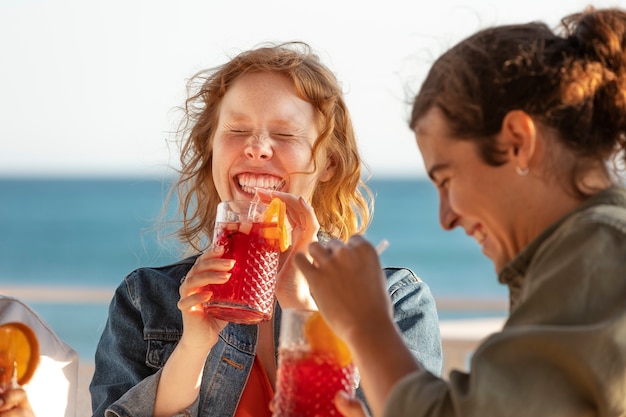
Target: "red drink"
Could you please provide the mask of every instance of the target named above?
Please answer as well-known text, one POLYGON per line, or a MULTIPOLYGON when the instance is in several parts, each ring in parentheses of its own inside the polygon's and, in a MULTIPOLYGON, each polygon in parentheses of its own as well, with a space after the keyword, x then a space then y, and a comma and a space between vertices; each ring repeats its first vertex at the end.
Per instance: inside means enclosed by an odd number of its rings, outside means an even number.
POLYGON ((275 412, 272 417, 321 417, 340 416, 334 404, 334 398, 338 391, 342 390, 350 394, 354 394, 355 367, 352 363, 342 366, 334 355, 323 352, 314 352, 303 349, 301 345, 299 349, 280 349, 280 365, 278 371, 276 393, 274 401, 275 412))
POLYGON ((213 284, 206 287, 214 292, 210 302, 203 305, 206 313, 223 320, 236 323, 257 323, 271 318, 274 301, 275 280, 278 268, 280 251, 277 233, 277 224, 273 222, 216 222, 214 244, 224 246, 223 258, 234 259, 236 263, 231 271, 231 278, 224 284, 213 284))

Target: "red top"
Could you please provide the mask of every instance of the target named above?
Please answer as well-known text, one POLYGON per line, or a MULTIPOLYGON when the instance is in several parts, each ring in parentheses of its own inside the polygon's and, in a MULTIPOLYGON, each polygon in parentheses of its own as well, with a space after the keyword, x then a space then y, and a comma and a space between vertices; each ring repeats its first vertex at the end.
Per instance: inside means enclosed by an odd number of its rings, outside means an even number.
POLYGON ((274 392, 264 369, 259 359, 256 355, 247 384, 244 389, 242 396, 234 417, 272 417, 269 406, 274 394, 274 392))

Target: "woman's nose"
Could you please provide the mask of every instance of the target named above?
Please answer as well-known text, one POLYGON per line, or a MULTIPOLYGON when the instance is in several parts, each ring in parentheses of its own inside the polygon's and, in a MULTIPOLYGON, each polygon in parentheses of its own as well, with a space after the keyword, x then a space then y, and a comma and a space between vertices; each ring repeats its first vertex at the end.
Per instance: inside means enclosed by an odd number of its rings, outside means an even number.
POLYGON ((261 134, 253 134, 246 145, 245 152, 246 156, 250 159, 258 159, 263 160, 270 159, 273 154, 271 143, 271 139, 267 135, 261 134))

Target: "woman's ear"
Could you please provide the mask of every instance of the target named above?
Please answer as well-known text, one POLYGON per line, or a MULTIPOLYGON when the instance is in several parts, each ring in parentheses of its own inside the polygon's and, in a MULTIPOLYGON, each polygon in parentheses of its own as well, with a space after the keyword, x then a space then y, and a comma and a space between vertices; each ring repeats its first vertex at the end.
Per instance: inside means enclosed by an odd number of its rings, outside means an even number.
POLYGON ((537 139, 535 122, 530 115, 521 110, 512 110, 506 114, 502 122, 502 126, 499 139, 501 148, 507 152, 509 159, 515 163, 516 167, 522 170, 528 169, 531 160, 535 152, 537 139))
POLYGON ((327 159, 327 161, 326 166, 321 170, 319 175, 318 178, 319 182, 326 182, 331 179, 334 175, 336 170, 337 165, 335 160, 336 159, 332 156, 327 159))

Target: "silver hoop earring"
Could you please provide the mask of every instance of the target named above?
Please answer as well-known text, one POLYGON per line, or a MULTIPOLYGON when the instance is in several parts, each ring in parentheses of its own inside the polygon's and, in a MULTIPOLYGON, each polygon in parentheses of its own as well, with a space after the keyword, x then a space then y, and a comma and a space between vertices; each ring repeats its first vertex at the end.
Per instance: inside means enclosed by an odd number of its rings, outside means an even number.
POLYGON ((523 169, 518 166, 516 166, 516 171, 519 176, 527 176, 529 173, 529 168, 527 167, 523 169))

